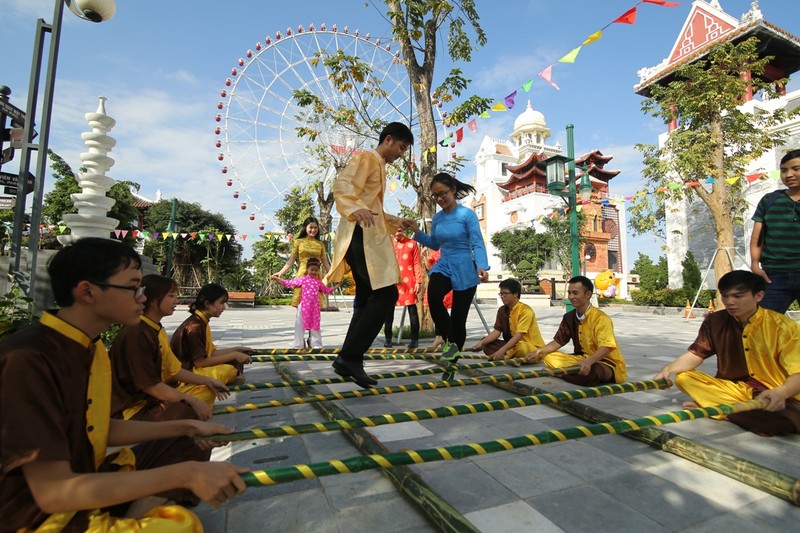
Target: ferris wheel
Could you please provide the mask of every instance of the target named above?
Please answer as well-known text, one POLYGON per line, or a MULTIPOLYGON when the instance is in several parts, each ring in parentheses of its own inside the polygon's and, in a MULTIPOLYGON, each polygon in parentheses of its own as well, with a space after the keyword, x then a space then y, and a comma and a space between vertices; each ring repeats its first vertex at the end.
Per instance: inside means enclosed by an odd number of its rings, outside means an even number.
MULTIPOLYGON (((245 53, 231 70, 217 104, 216 147, 223 177, 230 188, 233 201, 261 231, 282 231, 275 217, 275 211, 283 206, 286 194, 296 185, 307 186, 322 180, 327 182, 326 194, 335 175, 335 162, 377 146, 377 132, 368 123, 397 121, 412 125, 415 131, 416 113, 406 69, 400 60, 395 43, 333 26, 311 24, 306 30, 301 26, 268 36, 245 53), (355 83, 349 91, 341 92, 330 78, 332 70, 325 66, 325 59, 333 56, 358 58, 380 90, 365 90, 363 85, 355 83), (369 114, 368 121, 358 117, 346 127, 320 121, 312 106, 301 106, 297 98, 297 90, 313 94, 328 109, 348 108, 356 103, 369 114), (313 141, 299 135, 298 130, 311 125, 319 135, 313 141)), ((385 203, 387 212, 397 213, 401 205, 412 205, 416 198, 414 191, 403 187, 399 179, 390 178, 386 189, 385 203)))

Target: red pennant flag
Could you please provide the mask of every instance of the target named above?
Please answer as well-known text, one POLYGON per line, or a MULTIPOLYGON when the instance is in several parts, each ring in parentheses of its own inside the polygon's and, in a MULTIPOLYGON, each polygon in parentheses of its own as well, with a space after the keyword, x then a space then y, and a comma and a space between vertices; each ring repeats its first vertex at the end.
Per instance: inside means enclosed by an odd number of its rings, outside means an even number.
POLYGON ((139 232, 138 230, 134 230, 130 233, 132 233, 132 236, 135 240, 138 236, 139 232))
POLYGON ((746 180, 750 183, 754 182, 760 178, 765 174, 763 173, 757 173, 746 176, 746 180))
POLYGON ((630 24, 635 24, 636 14, 637 9, 635 5, 634 7, 630 9, 613 21, 613 23, 630 24))
POLYGON ((197 235, 197 232, 191 232, 190 235, 192 240, 196 239, 197 235))
POLYGON ((463 128, 464 127, 460 128, 456 131, 456 140, 457 142, 461 142, 463 139, 463 128))
POLYGON ((468 129, 473 133, 477 131, 477 124, 475 119, 472 119, 467 125, 468 129))
POLYGON ((680 5, 680 3, 673 2, 669 2, 664 0, 642 0, 646 3, 650 3, 660 5, 664 7, 676 7, 680 5))

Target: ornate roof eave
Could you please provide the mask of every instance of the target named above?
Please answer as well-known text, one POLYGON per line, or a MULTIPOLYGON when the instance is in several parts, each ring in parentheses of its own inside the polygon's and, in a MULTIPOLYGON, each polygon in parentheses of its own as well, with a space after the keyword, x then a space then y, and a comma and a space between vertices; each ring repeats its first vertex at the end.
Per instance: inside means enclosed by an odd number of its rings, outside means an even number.
POLYGON ((701 48, 666 66, 638 84, 634 85, 635 93, 645 97, 650 97, 649 87, 654 84, 665 85, 670 82, 676 70, 706 56, 718 45, 724 42, 741 42, 752 36, 759 37, 763 50, 765 41, 774 49, 779 49, 781 53, 774 53, 764 54, 780 57, 786 76, 800 70, 800 39, 783 29, 762 19, 752 21, 737 28, 718 41, 711 42, 701 48))
POLYGON ((506 166, 507 170, 513 174, 522 174, 528 172, 532 168, 536 168, 536 165, 541 161, 546 158, 544 154, 540 154, 532 153, 524 162, 518 165, 514 166, 506 166))

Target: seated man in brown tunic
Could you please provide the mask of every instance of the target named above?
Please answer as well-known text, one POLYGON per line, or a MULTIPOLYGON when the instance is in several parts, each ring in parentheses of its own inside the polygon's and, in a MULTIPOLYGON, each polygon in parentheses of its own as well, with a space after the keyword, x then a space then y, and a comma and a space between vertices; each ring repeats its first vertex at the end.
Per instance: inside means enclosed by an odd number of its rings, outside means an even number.
POLYGON ((84 238, 58 252, 47 266, 59 310, 44 313, 40 321, 0 342, 0 517, 0 532, 29 531, 46 524, 49 531, 85 531, 104 523, 123 530, 202 531, 202 526, 194 514, 178 505, 162 505, 191 492, 201 500, 217 505, 246 489, 240 474, 246 470, 224 462, 183 461, 187 446, 195 448, 192 437, 231 432, 222 425, 194 420, 155 422, 130 421, 110 419, 112 377, 108 353, 98 336, 113 323, 133 325, 140 320, 144 302, 140 259, 137 253, 123 244, 108 239, 84 238), (107 448, 161 439, 173 439, 171 446, 141 444, 131 449, 122 449, 107 457, 107 448))
POLYGON ((683 405, 688 408, 703 407, 740 402, 756 398, 767 400, 764 408, 727 415, 728 420, 754 433, 764 436, 800 433, 800 325, 785 315, 760 307, 759 302, 764 298, 766 282, 761 276, 749 271, 737 270, 725 274, 717 283, 725 309, 708 315, 701 326, 696 339, 684 354, 664 367, 653 379, 668 379, 673 375, 675 384, 693 399, 683 405), (697 369, 704 361, 716 355, 716 374, 712 376, 697 369))

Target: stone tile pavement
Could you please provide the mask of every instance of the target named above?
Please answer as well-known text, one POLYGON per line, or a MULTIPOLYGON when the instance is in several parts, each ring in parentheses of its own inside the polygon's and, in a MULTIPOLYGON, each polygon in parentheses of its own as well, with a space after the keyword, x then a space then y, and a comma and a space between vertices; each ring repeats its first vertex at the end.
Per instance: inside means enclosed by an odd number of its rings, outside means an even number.
MULTIPOLYGON (((683 532, 796 531, 800 522, 800 507, 668 453, 620 435, 606 435, 513 450, 454 461, 441 461, 412 466, 412 470, 481 532, 679 531, 683 532)), ((378 469, 254 488, 217 510, 203 504, 196 509, 209 532, 281 531, 286 532, 425 532, 438 530, 378 469)), ((370 430, 391 452, 484 441, 589 423, 545 405, 495 412, 376 427, 370 430)), ((617 337, 628 364, 630 381, 650 378, 665 364, 684 351, 692 341, 701 321, 607 309, 614 321, 617 337)), ((800 436, 765 438, 748 433, 725 421, 698 420, 668 425, 663 428, 800 479, 800 436)), ((359 452, 339 431, 299 436, 240 442, 215 450, 215 456, 255 470, 358 456, 359 452)), ((253 309, 230 308, 211 325, 219 346, 243 344, 258 348, 289 347, 293 336, 294 308, 261 307, 253 309)), ((510 393, 488 385, 472 386, 350 399, 335 402, 358 417, 513 397, 510 393)), ((685 396, 673 389, 582 400, 593 407, 622 417, 638 417, 680 409, 685 396)), ((325 420, 310 404, 219 415, 218 420, 238 430, 325 420)), ((323 338, 327 346, 340 346, 351 315, 344 311, 323 313, 323 338)), ((226 403, 260 402, 297 396, 297 391, 281 388, 236 393, 226 403)), ((368 361, 369 374, 430 367, 425 361, 368 361)), ((563 308, 536 310, 540 327, 546 341, 555 333, 563 308)), ((333 376, 329 362, 291 363, 293 370, 308 378, 333 376)), ((245 373, 250 383, 280 380, 273 365, 261 363, 249 366, 245 373)), ((539 378, 525 381, 546 391, 575 388, 557 378, 539 378)), ((485 333, 475 309, 470 312, 468 344, 485 333)), ((187 316, 184 307, 163 321, 169 333, 187 316)), ((382 381, 380 385, 432 381, 430 376, 382 381)), ((316 387, 321 392, 357 389, 352 383, 316 387)), ((480 306, 489 324, 493 324, 495 306, 480 306)), ((488 370, 503 374, 505 368, 488 370)))

